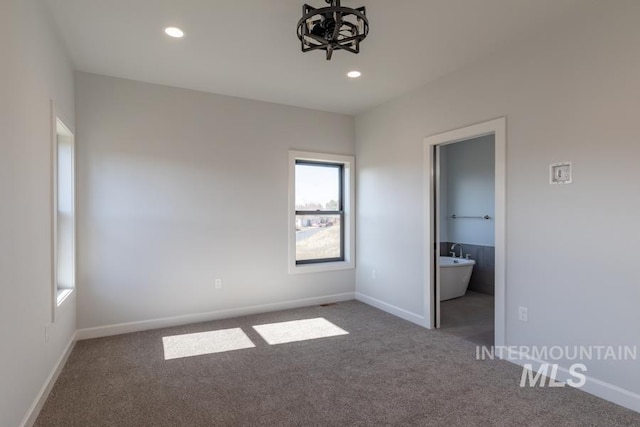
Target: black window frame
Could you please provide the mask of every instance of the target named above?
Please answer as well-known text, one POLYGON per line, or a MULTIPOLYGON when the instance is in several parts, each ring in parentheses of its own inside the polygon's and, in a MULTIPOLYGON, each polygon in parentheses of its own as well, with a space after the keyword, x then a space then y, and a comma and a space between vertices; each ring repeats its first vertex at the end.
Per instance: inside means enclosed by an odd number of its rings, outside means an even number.
MULTIPOLYGON (((295 251, 295 265, 304 265, 337 262, 345 262, 345 228, 344 216, 345 218, 344 202, 345 188, 344 190, 345 176, 345 167, 344 163, 338 163, 334 162, 306 160, 296 159, 294 166, 301 165, 336 168, 339 173, 339 191, 338 210, 295 210, 295 217, 302 216, 338 215, 340 218, 340 256, 331 258, 323 258, 304 260, 297 260, 297 241, 295 251)), ((297 176, 294 180, 294 195, 296 184, 297 176)))

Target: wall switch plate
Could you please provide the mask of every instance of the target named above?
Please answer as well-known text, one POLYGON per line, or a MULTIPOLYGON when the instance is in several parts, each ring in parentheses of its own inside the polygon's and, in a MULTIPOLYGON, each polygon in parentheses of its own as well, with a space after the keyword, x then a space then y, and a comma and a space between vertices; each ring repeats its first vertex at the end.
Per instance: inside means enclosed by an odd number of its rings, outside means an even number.
POLYGON ((44 330, 45 334, 44 332, 45 343, 47 343, 49 342, 50 334, 50 326, 48 323, 46 326, 45 324, 44 330))
POLYGON ((520 306, 518 312, 519 321, 528 322, 528 308, 526 307, 520 306))
POLYGON ((377 273, 375 269, 373 269, 371 275, 373 280, 376 280, 377 278, 377 273))
POLYGON ((572 166, 571 162, 561 162, 563 163, 550 164, 550 184, 568 184, 572 182, 572 166))
POLYGON ((220 278, 216 279, 215 280, 215 288, 217 289, 221 289, 222 287, 222 279, 218 279, 220 278))

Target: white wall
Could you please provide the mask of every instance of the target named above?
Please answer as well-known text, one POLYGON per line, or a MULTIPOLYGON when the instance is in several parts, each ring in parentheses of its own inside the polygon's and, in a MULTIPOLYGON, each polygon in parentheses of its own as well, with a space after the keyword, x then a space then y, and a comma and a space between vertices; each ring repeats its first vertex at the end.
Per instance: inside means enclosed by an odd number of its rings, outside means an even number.
MULTIPOLYGON (((629 0, 610 2, 590 2, 559 25, 539 29, 540 33, 511 52, 495 55, 465 70, 446 77, 356 118, 356 154, 358 161, 358 250, 357 292, 382 301, 390 309, 399 309, 420 316, 423 312, 423 280, 428 271, 424 258, 423 235, 426 213, 423 209, 423 141, 426 136, 507 115, 507 344, 529 344, 639 345, 640 341, 636 325, 640 324, 640 277, 634 263, 623 261, 640 235, 638 217, 640 210, 640 153, 638 112, 640 108, 640 25, 640 2, 629 0), (574 184, 549 186, 549 163, 573 160, 574 184), (529 307, 529 323, 517 321, 517 306, 529 307), (371 270, 377 269, 377 280, 372 279, 371 270)), ((588 363, 588 375, 627 390, 629 399, 640 411, 640 364, 636 361, 623 363, 596 361, 588 363)))
POLYGON ((0 3, 0 110, 0 195, 2 202, 0 213, 0 340, 0 426, 19 426, 55 365, 69 343, 75 331, 75 296, 68 298, 60 309, 48 343, 45 343, 45 326, 52 320, 51 207, 51 177, 50 98, 56 102, 58 110, 64 114, 67 125, 74 127, 73 73, 65 52, 51 28, 46 14, 39 2, 32 0, 8 0, 0 3))
POLYGON ((446 191, 446 213, 440 217, 447 229, 446 235, 449 241, 484 246, 495 246, 494 226, 495 210, 495 156, 494 135, 486 136, 443 146, 442 151, 446 152, 445 157, 446 165, 443 175, 447 186, 441 186, 441 191, 446 191), (475 219, 450 219, 453 214, 460 216, 480 216, 489 215, 491 220, 475 219))
POLYGON ((355 279, 353 270, 324 273, 289 275, 287 271, 288 149, 350 155, 354 153, 354 121, 352 117, 82 73, 76 75, 77 96, 78 144, 79 297, 78 328, 96 327, 348 293, 353 296, 355 279), (215 278, 223 278, 223 289, 215 290, 215 278))
POLYGON ((449 190, 448 185, 448 159, 446 146, 443 146, 439 151, 439 159, 438 163, 439 169, 439 180, 436 184, 438 188, 440 224, 439 229, 439 242, 449 242, 449 237, 448 233, 449 229, 449 222, 446 218, 449 216, 448 201, 449 190))

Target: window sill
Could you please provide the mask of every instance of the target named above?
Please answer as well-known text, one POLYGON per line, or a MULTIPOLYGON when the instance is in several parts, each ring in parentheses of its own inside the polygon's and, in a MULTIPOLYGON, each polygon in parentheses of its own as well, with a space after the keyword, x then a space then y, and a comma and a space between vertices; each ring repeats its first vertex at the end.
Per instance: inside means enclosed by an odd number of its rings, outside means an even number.
POLYGON ((289 268, 289 274, 296 274, 313 273, 335 271, 354 269, 355 267, 354 263, 349 261, 340 261, 338 262, 332 262, 312 264, 290 265, 289 268))
POLYGON ((56 303, 57 307, 61 306, 64 301, 72 294, 74 289, 59 289, 57 290, 56 303))

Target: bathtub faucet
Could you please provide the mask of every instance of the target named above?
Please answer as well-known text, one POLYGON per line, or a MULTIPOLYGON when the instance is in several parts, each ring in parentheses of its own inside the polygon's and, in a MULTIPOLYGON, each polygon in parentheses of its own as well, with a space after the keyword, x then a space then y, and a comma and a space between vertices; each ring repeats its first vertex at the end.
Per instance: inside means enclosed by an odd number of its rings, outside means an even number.
POLYGON ((456 253, 455 250, 456 246, 458 246, 460 250, 460 258, 463 258, 463 249, 462 245, 458 243, 454 243, 451 247, 452 254, 454 258, 456 257, 456 253))

